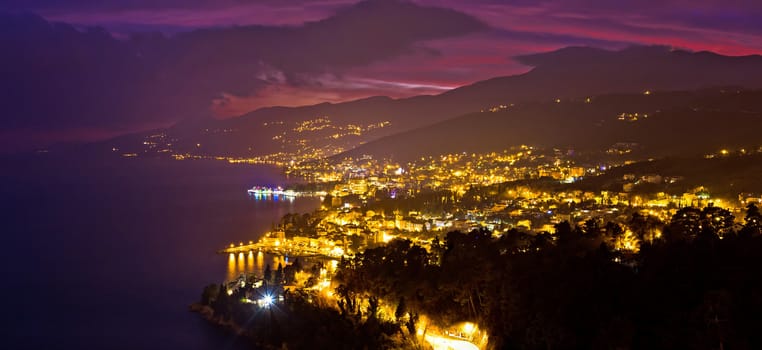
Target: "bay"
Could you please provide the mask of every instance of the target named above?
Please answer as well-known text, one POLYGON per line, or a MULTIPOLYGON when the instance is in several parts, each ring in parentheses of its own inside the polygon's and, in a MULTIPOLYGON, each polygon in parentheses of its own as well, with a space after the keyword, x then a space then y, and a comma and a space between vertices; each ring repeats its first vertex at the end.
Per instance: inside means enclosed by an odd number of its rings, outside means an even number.
POLYGON ((106 161, 48 157, 27 157, 3 160, 0 176, 3 252, 0 264, 3 275, 2 294, 6 303, 2 312, 5 349, 234 349, 251 348, 250 344, 206 323, 197 315, 188 311, 188 305, 198 300, 203 287, 210 283, 219 283, 231 275, 228 257, 214 252, 230 243, 254 241, 285 214, 310 212, 320 204, 318 198, 298 198, 292 201, 276 200, 252 200, 245 191, 253 185, 276 185, 288 182, 277 169, 263 166, 233 165, 217 161, 179 161, 155 159, 113 159, 106 161))

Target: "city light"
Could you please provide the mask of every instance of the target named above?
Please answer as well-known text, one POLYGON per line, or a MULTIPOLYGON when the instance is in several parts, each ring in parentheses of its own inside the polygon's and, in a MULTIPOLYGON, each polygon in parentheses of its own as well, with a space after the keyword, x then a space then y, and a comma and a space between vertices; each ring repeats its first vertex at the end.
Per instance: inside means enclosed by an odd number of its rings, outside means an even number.
POLYGON ((261 307, 267 308, 274 304, 274 299, 271 295, 267 294, 258 300, 258 305, 261 307))
POLYGON ((455 1, 373 0, 300 2, 278 1, 172 1, 172 6, 121 0, 121 5, 84 1, 10 1, 0 6, 0 37, 3 41, 1 149, 4 247, 12 295, 2 310, 10 317, 4 348, 74 348, 89 340, 134 349, 159 346, 218 349, 241 345, 267 349, 398 349, 402 350, 762 348, 762 264, 762 5, 757 1, 634 1, 455 1), (209 332, 177 324, 174 311, 187 309, 223 332, 209 332))

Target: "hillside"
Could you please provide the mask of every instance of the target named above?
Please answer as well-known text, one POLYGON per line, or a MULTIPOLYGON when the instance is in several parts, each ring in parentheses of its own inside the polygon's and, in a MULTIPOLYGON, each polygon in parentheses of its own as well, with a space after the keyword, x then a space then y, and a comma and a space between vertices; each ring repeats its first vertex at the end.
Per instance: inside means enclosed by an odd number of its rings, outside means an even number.
MULTIPOLYGON (((588 114, 585 110, 565 111, 566 103, 546 110, 543 103, 559 99, 565 100, 612 93, 640 93, 646 90, 660 91, 685 90, 716 86, 740 86, 748 88, 762 88, 762 56, 731 57, 705 52, 694 53, 659 47, 634 47, 618 51, 610 51, 592 48, 572 47, 551 52, 519 57, 519 61, 535 68, 524 74, 482 81, 434 96, 420 96, 403 99, 376 97, 336 104, 326 103, 311 106, 263 108, 232 119, 185 122, 160 132, 164 135, 161 144, 171 144, 170 152, 215 155, 252 156, 272 154, 331 155, 383 137, 414 130, 459 116, 503 105, 517 104, 522 115, 550 112, 554 116, 559 107, 572 117, 575 113, 588 114)), ((163 147, 143 147, 147 137, 158 132, 151 132, 118 139, 104 144, 105 148, 139 153, 167 149, 163 147)), ((451 125, 457 125, 460 133, 447 136, 452 140, 466 129, 471 134, 475 124, 494 123, 506 114, 485 115, 478 113, 467 117, 453 120, 451 125)), ((636 106, 612 106, 596 118, 605 120, 608 113, 632 110, 636 106)), ((503 134, 498 133, 485 140, 484 147, 503 142, 493 138, 503 134)), ((534 117, 538 125, 555 120, 552 116, 534 117)), ((433 132, 432 137, 447 134, 442 126, 436 125, 429 130, 446 133, 433 132)), ((504 125, 533 132, 532 125, 504 125)), ((402 140, 405 136, 400 135, 394 140, 402 140)), ((562 136, 549 133, 548 137, 562 136)))
POLYGON ((762 193, 762 184, 759 180, 759 176, 762 172, 762 155, 755 150, 755 154, 722 156, 709 159, 701 158, 667 158, 650 161, 644 161, 625 166, 612 169, 603 175, 589 178, 578 183, 573 186, 586 190, 609 190, 618 192, 622 191, 623 179, 627 173, 637 178, 653 174, 680 179, 674 183, 665 183, 657 185, 645 183, 632 189, 636 192, 643 191, 653 193, 661 191, 666 193, 678 195, 701 186, 705 187, 714 195, 732 199, 740 193, 762 193))
POLYGON ((762 142, 758 132, 762 126, 762 90, 713 89, 687 92, 667 92, 655 91, 647 93, 595 96, 588 99, 562 99, 557 101, 519 104, 492 112, 472 113, 430 126, 387 137, 364 145, 339 156, 358 156, 366 154, 377 156, 391 156, 402 161, 428 155, 462 152, 481 152, 506 149, 511 146, 525 144, 549 148, 555 147, 591 151, 606 151, 647 157, 673 155, 697 155, 715 151, 721 148, 754 145, 762 142))

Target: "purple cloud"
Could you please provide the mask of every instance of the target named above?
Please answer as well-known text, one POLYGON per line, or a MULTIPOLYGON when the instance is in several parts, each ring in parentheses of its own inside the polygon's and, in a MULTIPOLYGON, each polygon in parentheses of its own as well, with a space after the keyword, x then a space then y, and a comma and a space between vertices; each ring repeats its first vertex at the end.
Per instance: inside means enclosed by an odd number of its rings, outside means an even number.
POLYGON ((11 112, 1 129, 35 131, 49 139, 64 129, 89 130, 76 135, 104 134, 169 123, 187 117, 202 118, 212 112, 228 117, 259 107, 280 104, 294 105, 327 101, 335 102, 379 94, 402 97, 423 93, 430 94, 491 77, 525 72, 531 68, 513 59, 517 56, 558 49, 569 45, 620 48, 635 44, 654 44, 733 55, 762 52, 762 3, 755 1, 656 0, 636 1, 576 0, 567 1, 415 0, 415 4, 378 0, 356 5, 356 0, 127 0, 105 1, 79 0, 7 0, 0 2, 0 10, 17 14, 0 17, 0 39, 3 49, 0 87, 4 93, 0 106, 11 112), (42 16, 17 15, 22 12, 34 12, 42 16), (95 24, 106 30, 89 29, 95 24), (452 9, 432 9, 427 5, 452 9))
POLYGON ((224 97, 257 96, 261 92, 271 91, 273 85, 312 88, 321 84, 319 77, 327 75, 339 77, 342 71, 407 54, 425 52, 418 42, 461 35, 487 29, 480 21, 452 10, 419 6, 411 3, 392 1, 370 1, 341 9, 332 17, 295 27, 246 26, 199 29, 170 36, 146 33, 133 35, 122 40, 99 28, 79 30, 70 25, 49 22, 35 15, 1 15, 0 20, 0 41, 5 53, 0 59, 0 89, 3 93, 0 106, 8 115, 2 125, 2 130, 34 131, 42 135, 50 135, 52 130, 128 130, 140 125, 165 124, 188 118, 204 118, 210 115, 214 100, 224 97))

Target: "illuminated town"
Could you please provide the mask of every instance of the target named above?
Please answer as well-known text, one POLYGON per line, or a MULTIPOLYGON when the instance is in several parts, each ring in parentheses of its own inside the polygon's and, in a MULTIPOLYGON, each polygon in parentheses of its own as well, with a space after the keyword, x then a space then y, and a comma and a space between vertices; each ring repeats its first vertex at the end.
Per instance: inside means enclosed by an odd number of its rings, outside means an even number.
MULTIPOLYGON (((424 345, 434 349, 488 349, 495 345, 487 310, 478 310, 470 291, 466 293, 469 302, 452 305, 452 309, 441 314, 420 301, 412 308, 409 292, 382 285, 400 277, 359 276, 389 264, 384 257, 399 253, 420 255, 422 270, 453 269, 442 264, 447 258, 446 248, 460 237, 484 237, 500 247, 500 254, 532 255, 555 249, 570 235, 583 235, 583 250, 604 249, 610 263, 635 272, 642 267, 641 248, 652 249, 671 240, 677 229, 690 237, 708 228, 720 240, 752 229, 757 205, 762 205, 762 192, 756 186, 751 190, 734 190, 732 184, 710 177, 708 181, 697 180, 688 164, 671 170, 672 161, 644 156, 638 142, 617 142, 597 150, 519 145, 497 151, 446 153, 418 157, 410 161, 399 161, 391 157, 345 155, 344 151, 362 145, 368 131, 390 125, 386 121, 365 126, 334 124, 327 115, 297 123, 265 122, 262 126, 287 128, 271 138, 285 150, 260 156, 212 155, 199 142, 192 151, 176 152, 166 133, 148 135, 140 153, 124 153, 123 157, 168 157, 181 161, 213 160, 231 164, 261 164, 278 166, 290 181, 272 185, 253 183, 245 191, 250 200, 295 202, 298 198, 319 198, 320 204, 314 211, 287 213, 266 232, 253 232, 250 240, 233 242, 216 252, 229 258, 225 283, 207 286, 201 303, 192 306, 211 322, 227 325, 226 316, 233 320, 256 310, 272 310, 305 302, 318 310, 331 310, 345 316, 353 314, 359 324, 378 322, 399 325, 403 336, 392 345, 412 348, 424 345), (223 304, 234 310, 219 314, 223 304), (346 137, 361 137, 341 144, 346 137), (229 306, 236 300, 245 307, 229 306), (368 261, 381 255, 381 261, 368 261), (362 281, 370 285, 354 285, 362 281)), ((735 148, 722 148, 693 158, 687 164, 706 162, 752 162, 762 154, 762 147, 752 144, 735 148)), ((608 116, 612 122, 629 124, 664 117, 658 112, 623 112, 608 116)), ((506 113, 520 106, 504 104, 484 109, 478 113, 506 113)), ((588 97, 575 103, 594 104, 602 98, 588 97)), ((232 327, 244 335, 244 329, 234 322, 232 327)), ((553 104, 565 104, 563 99, 554 99, 553 104)), ((650 90, 640 95, 654 96, 650 90)))
MULTIPOLYGON (((674 217, 688 214, 687 208, 702 208, 721 237, 744 228, 747 206, 762 203, 762 196, 749 193, 726 197, 712 195, 710 188, 699 186, 682 193, 648 192, 638 188, 645 186, 660 188, 680 183, 684 178, 653 173, 642 175, 626 173, 617 180, 618 190, 585 190, 574 186, 586 179, 604 175, 632 162, 624 161, 589 164, 576 163, 562 150, 543 150, 526 145, 508 150, 483 154, 451 154, 425 158, 404 164, 365 157, 359 159, 325 160, 289 165, 285 170, 289 175, 310 179, 309 184, 322 190, 312 192, 254 187, 248 193, 256 200, 292 200, 300 195, 319 196, 323 205, 315 212, 288 214, 274 229, 255 241, 233 243, 218 252, 230 256, 226 292, 261 308, 276 307, 285 295, 296 292, 307 293, 309 302, 339 310, 341 277, 337 280, 337 264, 357 264, 358 254, 394 242, 417 246, 429 252, 439 252, 448 232, 482 232, 499 241, 507 236, 517 241, 515 248, 518 255, 533 248, 538 235, 557 241, 557 231, 574 227, 598 236, 598 241, 613 251, 612 262, 635 268, 641 244, 653 244, 661 240, 664 227, 674 217), (263 253, 280 257, 277 267, 263 266, 263 253), (298 259, 316 262, 313 269, 304 269, 298 259)), ((357 309, 376 309, 376 317, 391 322, 410 323, 410 334, 436 349, 480 349, 488 347, 488 334, 478 324, 478 317, 457 324, 442 324, 425 314, 410 315, 396 310, 398 301, 379 295, 366 294, 358 300, 357 309)), ((704 158, 729 157, 729 150, 721 150, 704 158)), ((746 150, 739 150, 737 156, 748 155, 746 150)))
MULTIPOLYGON (((611 251, 610 262, 631 269, 638 269, 640 248, 664 242, 663 232, 680 217, 705 218, 720 239, 748 227, 750 205, 762 205, 761 192, 730 192, 715 181, 700 183, 686 179, 685 172, 641 170, 655 160, 638 158, 639 143, 619 142, 599 151, 589 152, 522 145, 486 153, 465 152, 424 156, 407 163, 373 156, 342 157, 343 148, 311 147, 313 140, 295 138, 304 133, 346 131, 356 136, 383 123, 365 128, 333 126, 327 116, 300 123, 272 139, 285 145, 296 143, 302 151, 275 153, 251 158, 205 155, 199 144, 197 153, 176 154, 168 145, 157 152, 153 141, 146 141, 145 156, 168 154, 175 160, 215 160, 235 164, 266 164, 279 166, 292 182, 270 187, 254 184, 246 192, 253 201, 292 201, 302 197, 319 198, 321 207, 309 213, 288 213, 267 232, 254 233, 248 242, 232 242, 217 253, 228 256, 227 278, 222 288, 208 287, 209 297, 223 293, 257 309, 277 308, 294 301, 288 296, 300 295, 309 303, 343 313, 358 312, 366 323, 372 318, 405 326, 405 339, 437 349, 488 349, 490 342, 489 333, 476 311, 467 317, 444 317, 425 313, 422 306, 412 314, 400 304, 405 297, 356 287, 353 293, 347 290, 347 272, 362 268, 368 252, 389 246, 420 247, 428 264, 441 267, 443 245, 451 232, 484 234, 496 241, 511 240, 513 254, 528 254, 537 249, 537 240, 559 241, 559 231, 577 231, 596 238, 586 244, 604 246, 611 251), (275 257, 272 266, 264 261, 264 255, 275 257)), ((702 156, 706 161, 757 158, 762 148, 751 145, 740 149, 720 149, 702 156)), ((615 121, 633 122, 648 118, 648 113, 631 112, 612 116, 615 121)), ((199 303, 193 307, 213 321, 217 314, 199 303)), ((495 114, 514 105, 501 105, 485 110, 495 114)), ((327 138, 335 140, 346 136, 336 132, 327 138)), ((148 138, 162 140, 167 136, 159 134, 148 138)))
POLYGON ((3 349, 397 350, 501 350, 652 349, 745 350, 762 348, 762 1, 608 1, 378 0, 282 1, 199 0, 13 1, 0 2, 0 185, 3 243, 3 349))

